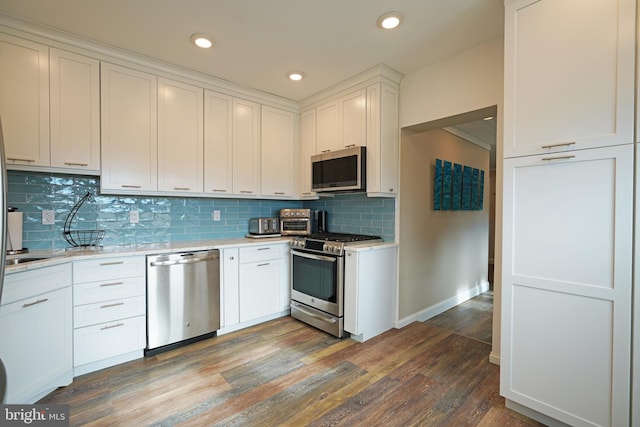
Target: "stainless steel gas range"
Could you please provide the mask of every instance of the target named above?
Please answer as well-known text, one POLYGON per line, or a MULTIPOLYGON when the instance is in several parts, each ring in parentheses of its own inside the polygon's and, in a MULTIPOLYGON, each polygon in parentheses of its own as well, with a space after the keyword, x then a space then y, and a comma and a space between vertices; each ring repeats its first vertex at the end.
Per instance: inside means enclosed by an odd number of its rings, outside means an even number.
POLYGON ((344 313, 344 289, 345 285, 344 258, 344 250, 346 246, 366 242, 372 242, 383 241, 379 236, 352 234, 326 233, 318 233, 294 238, 291 242, 291 315, 295 318, 336 336, 341 338, 345 335, 343 319, 344 313))

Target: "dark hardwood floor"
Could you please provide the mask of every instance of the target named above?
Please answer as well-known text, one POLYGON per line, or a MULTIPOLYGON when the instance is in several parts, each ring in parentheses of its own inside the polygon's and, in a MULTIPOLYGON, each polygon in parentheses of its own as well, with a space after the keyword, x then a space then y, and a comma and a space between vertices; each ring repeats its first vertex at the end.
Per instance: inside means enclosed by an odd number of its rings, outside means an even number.
POLYGON ((399 330, 391 330, 362 344, 350 339, 340 340, 289 317, 282 318, 239 331, 79 377, 68 387, 59 389, 38 403, 70 404, 71 424, 86 426, 281 426, 331 426, 335 425, 400 426, 529 426, 541 425, 504 407, 504 399, 499 396, 499 367, 488 362, 491 321, 480 320, 489 310, 491 294, 485 294, 424 323, 416 322, 399 330))

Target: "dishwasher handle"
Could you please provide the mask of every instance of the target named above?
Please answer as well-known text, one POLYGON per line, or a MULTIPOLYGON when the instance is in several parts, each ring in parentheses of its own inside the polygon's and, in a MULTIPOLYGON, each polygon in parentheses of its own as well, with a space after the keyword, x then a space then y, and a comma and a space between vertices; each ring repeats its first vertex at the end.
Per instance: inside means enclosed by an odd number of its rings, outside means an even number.
POLYGON ((203 262, 210 260, 214 260, 219 258, 219 255, 211 255, 203 257, 191 257, 183 259, 178 260, 158 261, 149 262, 149 266, 155 267, 164 266, 180 265, 196 263, 203 262))

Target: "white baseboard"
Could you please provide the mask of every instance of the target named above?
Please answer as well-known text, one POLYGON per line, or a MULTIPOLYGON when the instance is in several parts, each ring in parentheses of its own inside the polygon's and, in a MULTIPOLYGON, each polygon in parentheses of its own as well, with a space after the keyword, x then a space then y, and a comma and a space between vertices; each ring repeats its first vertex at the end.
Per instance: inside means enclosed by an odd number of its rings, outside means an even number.
POLYGON ((500 365, 500 355, 499 353, 495 353, 492 351, 489 355, 489 362, 496 365, 500 365))
POLYGON ((459 293, 453 297, 430 306, 418 312, 405 317, 396 321, 394 326, 396 329, 400 329, 415 321, 423 322, 452 308, 480 294, 489 290, 490 284, 488 281, 483 281, 482 283, 467 290, 459 293))

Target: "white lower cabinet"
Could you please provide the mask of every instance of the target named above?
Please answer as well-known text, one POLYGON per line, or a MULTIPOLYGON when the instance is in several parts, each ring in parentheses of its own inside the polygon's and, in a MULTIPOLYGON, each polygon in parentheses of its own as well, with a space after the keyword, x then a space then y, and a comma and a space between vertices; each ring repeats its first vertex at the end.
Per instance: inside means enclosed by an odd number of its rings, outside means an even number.
POLYGON ((397 248, 396 244, 377 247, 369 247, 365 249, 348 248, 345 252, 345 268, 344 329, 351 334, 352 339, 362 342, 374 337, 394 327, 396 315, 397 248))
POLYGON ((290 293, 289 288, 289 242, 281 242, 277 244, 254 245, 246 247, 222 249, 222 278, 223 288, 222 327, 221 334, 267 320, 271 317, 278 317, 288 310, 290 293))
POLYGON ((71 384, 73 377, 72 340, 72 312, 71 267, 68 263, 49 267, 6 275, 4 288, 9 297, 3 299, 4 303, 0 308, 0 354, 7 371, 6 404, 27 404, 35 402, 58 387, 71 384))
POLYGON ((618 146, 504 160, 504 218, 502 304, 501 394, 507 399, 507 406, 519 410, 528 409, 571 425, 629 426, 631 362, 633 194, 633 144, 618 146))
POLYGON ((145 258, 141 256, 115 258, 103 258, 73 262, 74 272, 74 366, 75 376, 87 373, 142 356, 146 341, 146 292, 145 258))

